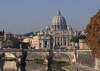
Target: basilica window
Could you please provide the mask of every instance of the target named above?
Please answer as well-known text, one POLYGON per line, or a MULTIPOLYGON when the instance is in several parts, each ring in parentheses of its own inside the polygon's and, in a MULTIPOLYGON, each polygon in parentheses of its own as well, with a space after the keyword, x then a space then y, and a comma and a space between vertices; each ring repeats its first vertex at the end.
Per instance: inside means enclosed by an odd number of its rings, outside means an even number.
POLYGON ((55 28, 56 30, 56 26, 55 24, 55 28))
POLYGON ((59 46, 59 41, 58 44, 59 46))
POLYGON ((41 42, 40 44, 40 49, 41 47, 41 42))
POLYGON ((59 30, 59 26, 58 24, 58 28, 59 30))
POLYGON ((66 41, 65 44, 66 46, 66 41))
POLYGON ((65 40, 65 46, 66 44, 66 37, 64 38, 65 40))
POLYGON ((62 44, 62 36, 61 38, 61 46, 62 44))
POLYGON ((59 36, 58 39, 59 41, 59 36))
POLYGON ((47 41, 45 41, 45 49, 47 46, 47 41))

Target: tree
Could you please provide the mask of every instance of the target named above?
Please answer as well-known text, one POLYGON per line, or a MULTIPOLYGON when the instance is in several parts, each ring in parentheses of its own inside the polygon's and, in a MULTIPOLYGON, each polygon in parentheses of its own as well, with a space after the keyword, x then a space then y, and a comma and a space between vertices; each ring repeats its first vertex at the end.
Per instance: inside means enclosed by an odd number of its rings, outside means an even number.
POLYGON ((86 29, 87 34, 86 39, 87 46, 88 45, 90 47, 92 55, 95 57, 100 58, 100 9, 95 16, 94 14, 93 18, 92 16, 90 22, 87 26, 86 29))
POLYGON ((70 39, 72 40, 69 41, 77 43, 79 42, 79 39, 85 39, 87 37, 83 35, 78 35, 80 36, 76 36, 70 39))
POLYGON ((17 41, 13 43, 13 48, 15 48, 19 49, 20 47, 21 42, 17 40, 15 40, 17 41))

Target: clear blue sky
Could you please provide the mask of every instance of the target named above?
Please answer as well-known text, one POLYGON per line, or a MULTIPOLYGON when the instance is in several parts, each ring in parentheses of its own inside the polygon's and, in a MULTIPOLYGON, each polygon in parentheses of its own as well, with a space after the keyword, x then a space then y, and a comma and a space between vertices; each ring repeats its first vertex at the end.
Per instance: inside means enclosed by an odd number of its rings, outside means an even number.
POLYGON ((61 13, 65 18, 68 26, 71 25, 74 29, 79 30, 85 29, 87 24, 88 24, 90 20, 90 16, 91 18, 100 8, 100 0, 0 0, 0 31, 2 31, 4 29, 6 32, 9 31, 12 33, 19 33, 21 34, 26 33, 32 31, 34 32, 37 31, 44 29, 47 25, 51 25, 52 18, 56 15, 58 9, 60 9, 61 13))

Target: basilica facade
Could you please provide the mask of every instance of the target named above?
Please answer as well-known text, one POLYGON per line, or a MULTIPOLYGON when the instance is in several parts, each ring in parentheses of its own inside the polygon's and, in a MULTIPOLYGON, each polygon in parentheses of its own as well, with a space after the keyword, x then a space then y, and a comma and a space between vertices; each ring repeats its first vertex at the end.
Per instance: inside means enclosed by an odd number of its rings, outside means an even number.
POLYGON ((77 35, 77 31, 73 29, 71 29, 73 28, 69 26, 68 28, 66 22, 66 21, 64 17, 61 15, 60 10, 58 10, 57 14, 53 19, 51 25, 52 26, 47 26, 45 29, 40 31, 37 36, 38 36, 38 42, 39 48, 46 48, 50 49, 51 48, 55 49, 64 48, 68 48, 66 47, 72 45, 70 43, 70 39, 75 36, 77 35))

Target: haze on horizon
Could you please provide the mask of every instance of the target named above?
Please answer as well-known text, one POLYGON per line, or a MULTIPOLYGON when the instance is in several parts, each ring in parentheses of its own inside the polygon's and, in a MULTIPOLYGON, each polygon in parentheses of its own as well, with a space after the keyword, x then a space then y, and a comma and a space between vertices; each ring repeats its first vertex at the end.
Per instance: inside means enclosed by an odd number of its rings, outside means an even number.
POLYGON ((50 27, 51 23, 51 22, 54 16, 56 16, 58 8, 59 10, 60 8, 61 13, 65 18, 68 26, 70 25, 75 29, 79 31, 85 29, 87 24, 88 24, 90 20, 90 16, 91 17, 95 14, 97 13, 100 8, 100 0, 58 0, 60 1, 56 0, 33 0, 35 1, 31 0, 15 0, 17 1, 13 0, 0 0, 0 31, 5 30, 6 32, 9 31, 12 33, 16 34, 20 34, 27 33, 32 31, 34 32, 44 29, 48 24, 50 27))

